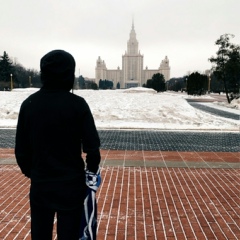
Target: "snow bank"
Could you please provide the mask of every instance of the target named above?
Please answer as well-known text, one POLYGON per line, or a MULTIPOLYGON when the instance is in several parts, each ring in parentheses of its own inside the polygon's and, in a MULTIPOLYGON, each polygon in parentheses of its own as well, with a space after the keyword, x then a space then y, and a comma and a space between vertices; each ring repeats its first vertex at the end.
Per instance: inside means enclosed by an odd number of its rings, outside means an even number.
MULTIPOLYGON (((170 93, 156 93, 154 90, 145 88, 132 88, 134 89, 118 90, 101 90, 97 91, 91 90, 75 90, 74 94, 81 96, 88 102, 94 117, 96 125, 98 129, 148 129, 171 130, 212 130, 235 131, 239 130, 239 121, 224 118, 212 115, 199 110, 193 107, 187 103, 186 98, 187 95, 170 93)), ((15 127, 17 123, 17 119, 20 106, 23 100, 38 89, 31 88, 29 89, 15 89, 11 92, 0 92, 0 127, 15 127)), ((221 108, 225 108, 225 106, 217 105, 221 108)), ((237 106, 239 106, 239 102, 236 102, 237 106)))
POLYGON ((229 104, 225 102, 215 102, 216 104, 222 106, 233 109, 237 109, 240 110, 240 98, 236 99, 233 99, 230 104, 229 104))
POLYGON ((158 92, 153 89, 140 87, 134 87, 136 88, 131 88, 123 90, 124 93, 150 93, 154 94, 158 92))

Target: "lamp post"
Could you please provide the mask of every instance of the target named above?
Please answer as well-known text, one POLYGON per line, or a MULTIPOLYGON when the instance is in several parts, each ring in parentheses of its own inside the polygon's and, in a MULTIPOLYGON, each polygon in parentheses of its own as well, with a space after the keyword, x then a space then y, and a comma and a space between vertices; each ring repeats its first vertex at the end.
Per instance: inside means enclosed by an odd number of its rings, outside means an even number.
POLYGON ((10 76, 11 86, 11 92, 13 88, 13 79, 12 78, 13 74, 11 72, 10 76))
POLYGON ((208 93, 210 93, 210 88, 211 76, 209 72, 208 79, 208 93))
POLYGON ((31 87, 32 86, 31 81, 31 76, 29 76, 29 87, 31 87))
POLYGON ((187 85, 188 79, 188 77, 186 77, 186 93, 188 89, 188 83, 187 85))

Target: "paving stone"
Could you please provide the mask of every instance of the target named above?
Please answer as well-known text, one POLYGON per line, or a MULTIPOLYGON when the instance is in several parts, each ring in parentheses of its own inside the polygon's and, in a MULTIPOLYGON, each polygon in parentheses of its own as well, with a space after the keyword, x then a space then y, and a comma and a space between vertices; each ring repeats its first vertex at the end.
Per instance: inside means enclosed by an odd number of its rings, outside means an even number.
MULTIPOLYGON (((110 130, 98 130, 101 141, 101 149, 122 150, 138 150, 159 151, 157 150, 166 151, 192 151, 235 152, 240 152, 240 146, 239 133, 229 132, 184 132, 162 131, 132 131, 110 130)), ((14 148, 15 142, 15 137, 16 129, 0 129, 0 148, 14 148)))
MULTIPOLYGON (((195 168, 240 168, 240 154, 233 152, 184 152, 162 151, 143 151, 111 150, 101 150, 101 154, 102 158, 100 165, 103 167, 109 166, 134 167, 160 167, 195 168)), ((4 149, 0 148, 0 165, 7 165, 16 164, 16 160, 14 154, 14 149, 4 149)), ((85 159, 85 153, 82 158, 85 159)))

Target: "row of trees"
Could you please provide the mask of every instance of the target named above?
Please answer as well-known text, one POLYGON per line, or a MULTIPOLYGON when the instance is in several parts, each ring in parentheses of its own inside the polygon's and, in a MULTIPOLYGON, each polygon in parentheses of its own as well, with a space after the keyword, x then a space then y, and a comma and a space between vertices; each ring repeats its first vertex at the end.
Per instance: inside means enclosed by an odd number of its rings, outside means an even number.
MULTIPOLYGON (((105 79, 105 80, 100 79, 99 81, 99 85, 93 81, 87 80, 81 75, 78 79, 76 79, 74 88, 77 89, 95 89, 93 90, 101 89, 105 90, 106 89, 113 89, 113 82, 109 80, 105 79)), ((116 88, 120 88, 120 83, 118 83, 116 87, 116 88)))
POLYGON ((23 87, 21 88, 30 87, 41 87, 40 74, 38 71, 32 69, 28 69, 24 68, 21 64, 17 63, 13 63, 13 62, 9 57, 5 50, 2 56, 0 56, 0 90, 8 90, 15 87, 23 87))
MULTIPOLYGON (((22 88, 35 87, 39 88, 42 86, 40 78, 40 72, 37 71, 32 69, 28 69, 24 68, 21 64, 17 63, 13 63, 13 62, 9 57, 5 50, 2 56, 0 56, 0 91, 7 90, 11 90, 11 88, 22 88)), ((76 89, 80 88, 81 89, 98 89, 98 88, 97 84, 93 81, 86 80, 81 76, 75 80, 75 84, 74 88, 76 89)))
POLYGON ((186 91, 186 78, 184 77, 180 77, 178 78, 172 78, 166 82, 166 88, 167 90, 178 91, 186 91))
POLYGON ((223 82, 218 80, 214 74, 209 75, 198 73, 200 72, 195 72, 183 77, 177 78, 172 78, 168 81, 166 82, 166 86, 167 90, 176 91, 184 91, 188 92, 188 94, 198 95, 202 92, 202 94, 208 91, 217 93, 224 92, 224 87, 223 82), (203 83, 198 83, 196 82, 200 79, 208 78, 208 83, 207 85, 203 83), (199 91, 203 88, 205 90, 203 91, 199 91), (195 81, 192 84, 191 81, 195 81), (187 90, 187 86, 188 84, 188 88, 187 90), (198 76, 200 75, 201 77, 198 76), (190 78, 190 83, 189 81, 190 78))
POLYGON ((93 81, 89 80, 85 80, 85 79, 81 74, 79 77, 75 79, 75 83, 74 88, 77 89, 92 89, 97 90, 98 88, 97 84, 93 81))
POLYGON ((113 82, 109 80, 104 79, 106 80, 104 80, 100 79, 99 82, 99 89, 113 89, 113 82))
MULTIPOLYGON (((24 68, 21 64, 17 63, 13 63, 13 62, 9 57, 5 50, 2 56, 0 56, 0 91, 6 90, 10 90, 13 88, 18 88, 37 87, 41 87, 40 72, 37 71, 32 69, 28 69, 24 68)), ((99 83, 99 87, 94 81, 88 80, 86 80, 82 75, 75 79, 74 89, 79 89, 96 89, 95 90, 99 88, 102 89, 113 89, 113 82, 109 80, 100 80, 99 83)), ((120 89, 120 83, 118 83, 116 87, 120 89)))

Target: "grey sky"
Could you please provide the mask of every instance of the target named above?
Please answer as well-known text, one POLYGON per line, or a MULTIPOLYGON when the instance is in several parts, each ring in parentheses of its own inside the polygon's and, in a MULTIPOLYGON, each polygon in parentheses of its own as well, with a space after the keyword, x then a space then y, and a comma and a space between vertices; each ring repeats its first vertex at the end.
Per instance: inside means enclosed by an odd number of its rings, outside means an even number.
POLYGON ((217 48, 214 44, 221 34, 230 33, 235 35, 231 42, 240 44, 240 0, 90 0, 6 0, 0 0, 1 11, 0 18, 0 56, 5 51, 25 67, 39 70, 39 60, 47 52, 54 49, 63 49, 70 52, 76 60, 76 77, 79 73, 85 77, 95 77, 95 67, 98 56, 105 60, 108 69, 122 68, 122 56, 126 51, 133 18, 140 51, 144 56, 144 68, 157 69, 162 59, 167 55, 169 59, 171 68, 171 77, 181 77, 189 71, 203 71, 212 67, 207 58, 215 54, 217 48))

